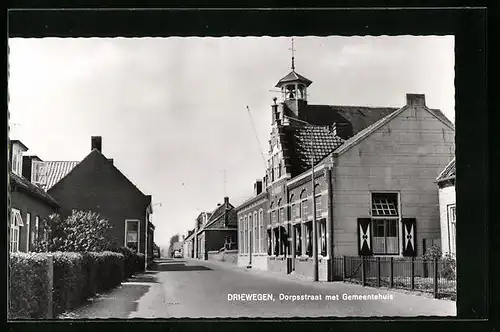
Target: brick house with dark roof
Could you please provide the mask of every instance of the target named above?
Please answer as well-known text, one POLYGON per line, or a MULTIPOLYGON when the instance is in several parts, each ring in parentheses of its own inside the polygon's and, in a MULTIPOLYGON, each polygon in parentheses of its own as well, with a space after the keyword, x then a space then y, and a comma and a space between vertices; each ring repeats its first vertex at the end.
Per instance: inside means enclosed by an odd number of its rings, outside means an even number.
POLYGON ((230 249, 237 249, 237 229, 236 212, 233 205, 229 201, 229 197, 224 197, 224 204, 218 204, 216 209, 210 213, 206 214, 205 223, 198 225, 198 229, 196 233, 196 237, 197 247, 196 245, 197 258, 208 260, 208 251, 218 251, 223 248, 230 249))
MULTIPOLYGON (((152 258, 154 234, 154 226, 149 219, 152 212, 151 195, 144 195, 114 164, 114 160, 105 157, 102 151, 102 138, 94 135, 91 139, 91 152, 81 161, 43 161, 40 168, 36 168, 40 160, 32 158, 31 163, 32 167, 41 170, 38 179, 39 186, 45 189, 47 194, 54 198, 59 204, 59 211, 62 217, 70 215, 73 210, 90 210, 99 214, 110 222, 113 227, 110 236, 113 247, 127 246, 136 249, 141 253, 146 254, 148 258, 152 258)), ((28 167, 25 172, 30 172, 28 167)), ((31 172, 34 176, 37 172, 31 172)))
POLYGON ((50 195, 39 186, 30 181, 30 177, 25 166, 26 161, 33 157, 22 156, 29 149, 20 140, 10 140, 9 149, 10 170, 9 171, 11 219, 9 225, 9 250, 13 252, 17 251, 28 252, 34 250, 35 241, 42 233, 45 220, 51 214, 58 211, 59 205, 55 198, 50 195))
POLYGON ((316 214, 319 269, 319 280, 331 280, 333 273, 331 261, 334 256, 376 255, 386 257, 414 256, 422 254, 425 244, 440 239, 438 197, 432 182, 436 175, 454 155, 454 125, 438 110, 428 108, 425 104, 425 95, 407 94, 407 104, 400 108, 326 105, 308 105, 307 91, 312 81, 297 73, 292 64, 292 72, 279 81, 276 87, 281 88, 283 101, 271 106, 272 119, 268 165, 261 192, 255 191, 254 197, 237 207, 239 238, 239 265, 286 273, 293 273, 313 278, 313 207, 316 214), (314 164, 314 186, 315 208, 312 204, 313 190, 311 173, 314 164))
POLYGON ((441 249, 444 254, 449 253, 454 256, 456 253, 456 193, 455 189, 456 171, 456 162, 454 157, 445 168, 439 174, 435 181, 438 187, 439 197, 440 220, 441 236, 441 249))

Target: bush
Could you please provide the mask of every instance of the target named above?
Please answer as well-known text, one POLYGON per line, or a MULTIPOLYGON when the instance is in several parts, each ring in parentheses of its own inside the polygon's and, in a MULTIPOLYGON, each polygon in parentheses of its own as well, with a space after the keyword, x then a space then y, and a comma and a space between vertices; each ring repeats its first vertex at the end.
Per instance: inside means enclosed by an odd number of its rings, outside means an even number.
POLYGON ((43 318, 47 317, 49 284, 48 267, 47 255, 41 254, 35 254, 13 253, 10 256, 9 267, 9 304, 8 315, 9 319, 24 318, 24 319, 33 318, 43 318))
MULTIPOLYGON (((81 305, 84 300, 99 292, 107 291, 119 285, 124 277, 124 255, 115 252, 83 253, 77 253, 55 252, 53 256, 53 311, 54 315, 58 314, 81 305)), ((45 318, 47 314, 49 285, 48 273, 47 253, 33 254, 16 254, 11 254, 9 269, 10 275, 9 318, 45 318)))
POLYGON ((136 253, 136 251, 127 247, 122 247, 114 250, 119 253, 121 253, 124 257, 124 278, 128 278, 137 273, 144 272, 145 262, 145 255, 140 253, 136 253))
POLYGON ((54 293, 53 297, 55 314, 61 313, 68 309, 72 309, 78 306, 86 299, 97 293, 109 290, 119 285, 123 279, 123 255, 113 252, 69 253, 58 252, 54 254, 54 293))

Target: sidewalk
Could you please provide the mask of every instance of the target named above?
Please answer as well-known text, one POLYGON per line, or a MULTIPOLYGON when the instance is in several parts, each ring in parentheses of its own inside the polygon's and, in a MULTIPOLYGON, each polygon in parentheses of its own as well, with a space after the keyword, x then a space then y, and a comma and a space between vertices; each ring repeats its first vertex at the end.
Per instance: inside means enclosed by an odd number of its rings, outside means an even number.
POLYGON ((298 275, 293 272, 290 274, 280 273, 282 272, 267 271, 239 266, 233 264, 212 260, 203 260, 188 258, 187 257, 186 262, 206 264, 209 265, 211 264, 222 268, 229 269, 245 273, 250 273, 258 277, 266 278, 270 278, 291 281, 306 285, 312 284, 326 290, 329 290, 336 285, 345 285, 353 290, 358 289, 374 292, 383 292, 389 294, 407 295, 427 298, 439 301, 444 301, 457 302, 447 299, 434 299, 433 295, 430 293, 395 288, 363 286, 359 284, 340 281, 319 281, 315 282, 309 277, 298 275))

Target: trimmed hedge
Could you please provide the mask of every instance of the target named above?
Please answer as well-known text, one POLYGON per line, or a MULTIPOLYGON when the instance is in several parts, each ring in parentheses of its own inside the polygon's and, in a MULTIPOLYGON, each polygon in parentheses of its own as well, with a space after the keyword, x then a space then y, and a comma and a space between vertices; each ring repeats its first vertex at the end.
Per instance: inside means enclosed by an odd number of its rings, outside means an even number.
MULTIPOLYGON (((72 309, 82 304, 84 300, 96 294, 113 288, 119 285, 124 278, 124 256, 119 253, 111 252, 89 253, 76 253, 54 252, 53 257, 53 312, 55 316, 67 310, 72 309)), ((13 253, 10 257, 9 272, 10 270, 9 318, 45 318, 47 314, 48 302, 48 272, 47 253, 31 254, 13 253)))
POLYGON ((49 296, 48 291, 49 282, 47 254, 37 254, 11 253, 10 257, 9 272, 9 304, 8 315, 9 319, 19 318, 23 319, 36 318, 47 318, 49 304, 48 301, 49 296))
POLYGON ((145 266, 145 254, 137 253, 133 250, 127 247, 117 248, 115 252, 121 253, 124 257, 124 275, 126 279, 137 273, 144 272, 145 266))

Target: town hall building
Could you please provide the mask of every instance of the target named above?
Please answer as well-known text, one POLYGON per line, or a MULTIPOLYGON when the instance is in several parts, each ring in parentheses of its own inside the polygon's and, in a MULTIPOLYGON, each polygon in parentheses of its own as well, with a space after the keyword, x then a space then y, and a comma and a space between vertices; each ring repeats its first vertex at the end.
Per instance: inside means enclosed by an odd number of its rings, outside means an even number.
POLYGON ((298 274, 309 278, 313 276, 313 220, 316 220, 319 280, 332 280, 332 258, 338 256, 358 256, 409 257, 423 254, 424 243, 440 239, 440 223, 439 200, 434 181, 436 177, 455 155, 454 126, 440 110, 428 108, 423 94, 406 94, 406 104, 399 108, 325 105, 308 104, 307 91, 313 82, 296 72, 293 57, 291 71, 275 85, 282 91, 282 101, 275 100, 270 110, 272 118, 267 171, 263 179, 255 181, 253 197, 237 207, 239 252, 238 265, 277 272, 298 274))

